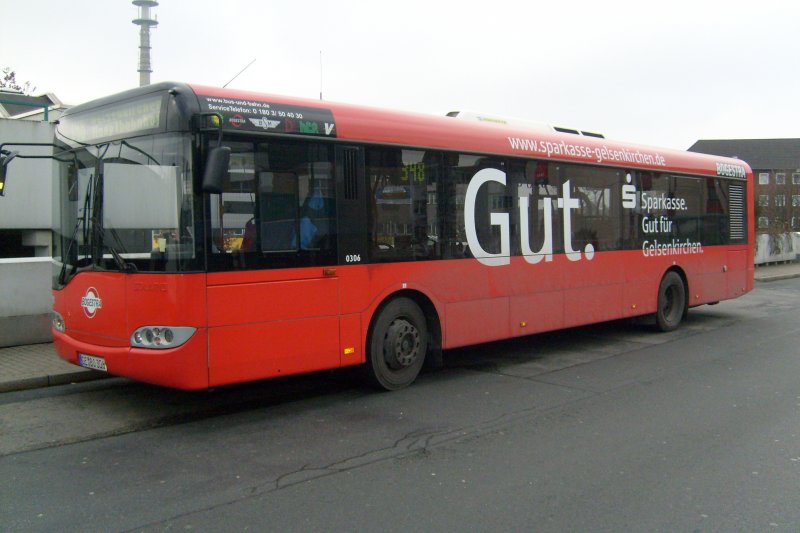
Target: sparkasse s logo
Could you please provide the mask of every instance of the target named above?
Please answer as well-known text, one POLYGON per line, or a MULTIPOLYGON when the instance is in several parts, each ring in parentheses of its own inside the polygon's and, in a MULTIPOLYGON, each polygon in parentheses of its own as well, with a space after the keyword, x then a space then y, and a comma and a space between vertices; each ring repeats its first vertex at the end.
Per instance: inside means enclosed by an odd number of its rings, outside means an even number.
POLYGON ((632 184, 632 177, 630 173, 627 173, 626 178, 627 183, 622 186, 622 204, 623 208, 634 209, 638 207, 637 202, 637 191, 636 186, 632 184))
POLYGON ((98 309, 102 308, 102 301, 97 290, 93 287, 89 287, 84 295, 81 299, 81 303, 80 304, 88 318, 94 318, 98 309))

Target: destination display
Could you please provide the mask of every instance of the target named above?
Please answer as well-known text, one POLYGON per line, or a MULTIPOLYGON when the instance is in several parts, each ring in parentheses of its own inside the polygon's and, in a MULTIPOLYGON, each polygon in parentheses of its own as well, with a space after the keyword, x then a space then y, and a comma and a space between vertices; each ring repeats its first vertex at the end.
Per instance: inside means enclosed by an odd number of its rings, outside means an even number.
POLYGON ((223 127, 227 129, 246 131, 257 131, 275 133, 336 137, 335 123, 332 111, 328 109, 308 107, 249 100, 216 97, 199 95, 201 106, 204 112, 217 113, 223 117, 223 127))
POLYGON ((70 140, 85 143, 98 140, 117 139, 141 133, 149 132, 159 129, 161 122, 163 102, 163 96, 159 94, 145 98, 102 107, 88 112, 72 115, 66 114, 59 122, 57 128, 59 134, 70 140))

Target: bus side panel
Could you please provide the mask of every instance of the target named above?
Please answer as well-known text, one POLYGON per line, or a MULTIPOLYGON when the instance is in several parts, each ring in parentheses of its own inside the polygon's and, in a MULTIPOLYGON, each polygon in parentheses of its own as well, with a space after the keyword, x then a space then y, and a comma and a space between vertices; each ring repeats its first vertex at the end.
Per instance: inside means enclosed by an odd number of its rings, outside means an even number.
POLYGON ((448 343, 447 347, 455 347, 507 338, 511 336, 509 329, 509 299, 505 297, 483 300, 474 300, 447 304, 446 327, 448 343))
POLYGON ((689 307, 711 302, 716 302, 727 298, 727 282, 728 276, 726 272, 727 257, 727 247, 716 247, 703 247, 703 253, 694 255, 683 260, 688 278, 688 290, 687 297, 689 307))
POLYGON ((533 294, 512 296, 510 304, 511 308, 511 330, 514 335, 519 336, 548 331, 563 327, 564 319, 564 293, 560 291, 549 291, 533 294))
POLYGON ((727 298, 734 298, 742 295, 749 291, 752 283, 752 272, 748 267, 748 250, 733 250, 728 252, 727 298), (750 281, 748 284, 748 275, 750 281))
POLYGON ((419 279, 420 284, 431 287, 438 300, 445 303, 445 316, 443 320, 443 342, 445 348, 449 348, 492 341, 507 338, 513 335, 511 308, 511 296, 518 294, 525 294, 522 281, 525 272, 521 258, 513 258, 510 265, 499 267, 486 266, 473 259, 448 261, 436 266, 436 270, 430 269, 427 275, 422 271, 424 278, 419 279))
POLYGON ((209 276, 208 299, 209 347, 209 364, 210 382, 212 386, 243 381, 260 379, 338 367, 341 361, 339 341, 340 337, 338 280, 334 278, 317 278, 262 281, 272 275, 279 277, 290 275, 301 277, 317 274, 321 269, 285 271, 275 274, 268 271, 260 273, 261 280, 250 283, 230 284, 240 277, 223 274, 209 276))
POLYGON ((340 359, 338 346, 339 320, 336 316, 221 327, 209 329, 210 376, 211 386, 310 372, 338 367, 340 359), (331 339, 336 339, 336 344, 331 343, 331 339))
POLYGON ((658 284, 666 269, 671 265, 662 260, 655 260, 643 257, 640 250, 620 252, 625 263, 624 274, 622 317, 631 317, 655 312, 658 289, 658 284))
POLYGON ((239 324, 245 324, 338 315, 338 280, 334 278, 312 278, 308 279, 282 280, 247 283, 212 285, 208 287, 208 325, 213 328, 239 324))
POLYGON ((341 366, 350 366, 360 364, 366 361, 361 339, 366 337, 366 334, 362 334, 362 323, 360 314, 340 316, 340 344, 342 351, 341 366))
POLYGON ((563 255, 558 257, 562 262, 565 273, 564 316, 563 328, 617 319, 623 315, 623 288, 626 264, 623 254, 601 252, 595 254, 590 261, 584 256, 578 261, 570 261, 563 255))
POLYGON ((564 297, 564 313, 565 319, 563 327, 570 327, 618 319, 622 317, 622 303, 623 293, 621 284, 612 284, 609 285, 585 286, 567 291, 564 297))

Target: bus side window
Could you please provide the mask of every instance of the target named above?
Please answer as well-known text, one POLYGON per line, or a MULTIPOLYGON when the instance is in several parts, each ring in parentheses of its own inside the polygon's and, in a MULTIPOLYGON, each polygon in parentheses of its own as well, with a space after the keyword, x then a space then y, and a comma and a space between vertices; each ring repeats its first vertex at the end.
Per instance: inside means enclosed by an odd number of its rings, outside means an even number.
POLYGON ((440 165, 439 152, 392 148, 369 148, 366 152, 366 168, 370 193, 369 220, 369 237, 371 244, 372 260, 379 262, 434 259, 440 257, 437 185, 439 181, 440 165))
POLYGON ((331 163, 326 161, 316 161, 308 164, 304 175, 300 176, 299 183, 300 194, 298 198, 299 206, 299 226, 300 248, 304 250, 332 249, 332 237, 335 227, 332 167, 331 163))
POLYGON ((232 152, 228 174, 224 180, 222 193, 218 195, 212 195, 211 206, 212 241, 214 253, 232 253, 241 251, 245 238, 245 231, 247 222, 253 219, 255 198, 254 189, 254 156, 252 144, 235 142, 228 145, 232 148, 232 152))
POLYGON ((367 148, 366 153, 366 171, 370 193, 369 222, 369 237, 371 244, 373 260, 380 262, 412 259, 411 244, 413 214, 412 209, 412 189, 403 174, 402 151, 396 148, 367 148))
POLYGON ((259 173, 258 186, 258 215, 260 252, 300 252, 300 255, 280 259, 284 262, 321 264, 329 262, 336 249, 335 192, 332 168, 328 147, 323 144, 270 143, 267 170, 259 173))
MULTIPOLYGON (((446 177, 439 206, 441 210, 441 239, 443 252, 445 259, 472 258, 473 254, 469 246, 465 228, 465 207, 467 191, 472 180, 477 173, 487 168, 496 169, 504 173, 508 172, 506 160, 471 154, 452 154, 445 154, 443 172, 446 177)), ((475 227, 478 240, 485 251, 491 254, 500 253, 502 237, 500 229, 491 223, 493 213, 510 213, 515 201, 510 189, 492 180, 480 187, 475 196, 474 209, 470 216, 474 216, 475 227)))
POLYGON ((258 194, 259 192, 260 246, 261 251, 269 252, 294 250, 298 247, 294 244, 296 228, 297 185, 297 176, 291 173, 281 172, 262 172, 259 176, 258 194))

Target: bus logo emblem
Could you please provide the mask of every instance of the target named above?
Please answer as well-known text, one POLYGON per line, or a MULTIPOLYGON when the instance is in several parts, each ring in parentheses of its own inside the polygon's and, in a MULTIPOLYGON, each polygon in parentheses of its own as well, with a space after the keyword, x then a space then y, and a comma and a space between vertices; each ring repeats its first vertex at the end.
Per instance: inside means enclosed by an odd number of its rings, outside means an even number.
POLYGON ((254 126, 266 129, 272 129, 276 128, 280 125, 280 121, 272 120, 265 118, 259 118, 255 119, 250 117, 250 121, 254 126))
POLYGON ((84 295, 81 299, 81 303, 80 304, 88 318, 94 318, 98 309, 102 308, 102 300, 99 296, 98 291, 93 287, 89 287, 84 295))

